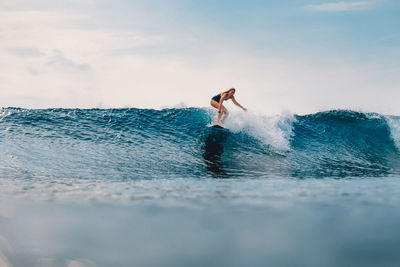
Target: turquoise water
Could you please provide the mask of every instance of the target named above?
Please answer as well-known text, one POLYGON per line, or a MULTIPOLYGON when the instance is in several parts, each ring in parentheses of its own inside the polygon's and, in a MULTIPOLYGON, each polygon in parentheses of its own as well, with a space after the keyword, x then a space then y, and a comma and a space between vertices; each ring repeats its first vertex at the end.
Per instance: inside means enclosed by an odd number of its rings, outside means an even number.
POLYGON ((0 114, 0 265, 9 266, 399 266, 400 235, 397 230, 400 220, 399 206, 400 202, 400 153, 398 148, 400 117, 340 110, 300 116, 291 114, 271 117, 249 113, 233 114, 225 124, 226 130, 209 128, 215 116, 212 110, 195 108, 156 110, 124 109, 60 109, 30 110, 15 108, 3 108, 0 114))

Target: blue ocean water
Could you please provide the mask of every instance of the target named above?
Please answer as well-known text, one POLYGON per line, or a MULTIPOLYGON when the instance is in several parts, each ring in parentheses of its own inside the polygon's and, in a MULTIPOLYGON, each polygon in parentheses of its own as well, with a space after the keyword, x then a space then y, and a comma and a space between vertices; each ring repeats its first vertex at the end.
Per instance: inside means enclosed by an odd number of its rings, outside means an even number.
POLYGON ((0 262, 5 266, 398 266, 400 262, 399 206, 400 202, 400 117, 343 110, 335 110, 306 115, 287 114, 276 116, 267 116, 248 112, 232 114, 221 130, 211 127, 216 115, 212 109, 190 108, 154 110, 148 109, 50 109, 36 110, 4 107, 0 113, 0 262))

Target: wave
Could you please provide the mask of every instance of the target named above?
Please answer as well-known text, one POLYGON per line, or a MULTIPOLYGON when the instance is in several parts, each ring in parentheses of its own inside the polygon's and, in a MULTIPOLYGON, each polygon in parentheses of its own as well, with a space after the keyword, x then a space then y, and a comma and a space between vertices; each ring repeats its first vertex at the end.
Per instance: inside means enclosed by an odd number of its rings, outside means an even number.
POLYGON ((50 109, 36 110, 16 108, 3 108, 0 112, 0 176, 22 179, 63 178, 104 179, 137 179, 201 177, 218 177, 222 178, 237 177, 297 177, 301 178, 312 177, 320 178, 329 177, 370 177, 395 175, 400 173, 400 118, 396 116, 385 116, 373 113, 365 113, 343 110, 336 110, 301 116, 288 114, 270 117, 249 112, 232 114, 225 123, 226 130, 209 127, 216 117, 215 110, 196 108, 172 108, 160 110, 142 109, 50 109))

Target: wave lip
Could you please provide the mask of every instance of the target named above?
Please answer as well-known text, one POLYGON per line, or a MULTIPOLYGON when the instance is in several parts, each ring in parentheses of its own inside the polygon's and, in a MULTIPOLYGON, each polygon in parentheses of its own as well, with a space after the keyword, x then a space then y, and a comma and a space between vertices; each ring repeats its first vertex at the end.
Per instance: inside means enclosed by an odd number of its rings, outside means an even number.
POLYGON ((400 174, 400 118, 395 116, 385 116, 373 113, 366 113, 344 110, 334 110, 301 116, 297 115, 267 116, 254 114, 249 112, 232 114, 225 123, 227 131, 208 127, 215 119, 216 114, 214 110, 197 108, 173 108, 160 110, 142 109, 52 109, 36 110, 13 108, 3 108, 0 112, 0 177, 37 178, 41 177, 99 179, 145 179, 183 177, 218 177, 222 178, 243 177, 356 177, 384 176, 400 174))
MULTIPOLYGON (((367 176, 386 175, 392 172, 398 173, 398 168, 393 164, 398 160, 399 156, 398 150, 392 137, 392 129, 383 115, 371 113, 366 113, 344 110, 334 110, 303 116, 297 116, 297 121, 294 126, 294 134, 296 137, 291 141, 291 146, 297 157, 303 157, 305 166, 322 176, 367 176)), ((300 173, 304 171, 299 169, 300 173)))

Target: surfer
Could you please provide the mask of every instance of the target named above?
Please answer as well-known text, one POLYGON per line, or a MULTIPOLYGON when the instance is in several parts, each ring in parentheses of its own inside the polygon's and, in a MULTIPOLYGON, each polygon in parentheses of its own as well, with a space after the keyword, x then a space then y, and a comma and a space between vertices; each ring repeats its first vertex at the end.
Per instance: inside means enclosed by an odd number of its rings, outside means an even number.
POLYGON ((242 106, 235 100, 234 96, 236 89, 232 88, 228 90, 217 95, 212 98, 210 103, 212 107, 216 108, 218 111, 218 117, 216 123, 216 125, 220 125, 220 120, 223 114, 222 122, 227 118, 229 114, 228 110, 224 107, 223 102, 227 100, 231 99, 234 104, 241 108, 245 111, 247 111, 247 109, 242 106))

